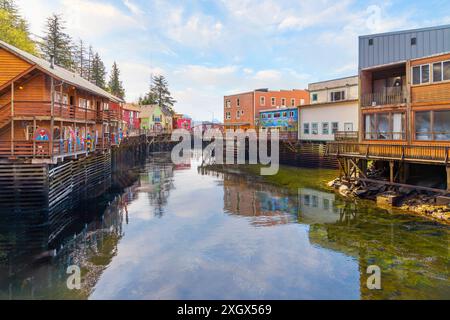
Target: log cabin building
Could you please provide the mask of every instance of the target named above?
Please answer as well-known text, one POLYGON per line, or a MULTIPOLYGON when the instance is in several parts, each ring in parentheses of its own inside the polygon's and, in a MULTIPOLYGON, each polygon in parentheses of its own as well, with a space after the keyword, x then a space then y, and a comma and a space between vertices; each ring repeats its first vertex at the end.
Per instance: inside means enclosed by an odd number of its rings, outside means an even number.
POLYGON ((436 180, 427 186, 450 190, 450 164, 449 160, 450 138, 450 25, 436 27, 364 36, 359 37, 359 121, 360 125, 358 142, 351 141, 329 142, 328 152, 338 156, 343 171, 347 176, 356 171, 359 175, 365 176, 368 160, 373 160, 386 165, 387 177, 391 183, 404 183, 413 184, 424 181, 434 174, 436 180))
POLYGON ((75 157, 95 151, 107 151, 117 139, 111 139, 111 135, 119 135, 121 119, 123 100, 112 95, 76 74, 62 68, 50 62, 27 53, 4 42, 0 41, 0 161, 14 161, 55 164, 62 161, 66 158, 75 157))

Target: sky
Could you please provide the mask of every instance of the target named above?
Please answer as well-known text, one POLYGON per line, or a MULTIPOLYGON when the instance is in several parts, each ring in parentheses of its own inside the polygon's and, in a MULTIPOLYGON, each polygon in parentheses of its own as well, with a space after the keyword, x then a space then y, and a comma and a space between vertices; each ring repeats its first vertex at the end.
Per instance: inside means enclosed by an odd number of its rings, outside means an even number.
POLYGON ((132 102, 148 91, 151 75, 163 74, 168 80, 172 94, 177 101, 174 109, 180 113, 188 114, 195 120, 223 119, 223 95, 248 91, 259 88, 282 89, 305 89, 309 83, 357 74, 358 36, 375 33, 446 24, 450 24, 450 0, 390 0, 386 1, 324 0, 109 0, 16 0, 22 14, 30 22, 30 32, 42 36, 46 17, 54 13, 62 14, 67 23, 67 31, 75 40, 82 39, 92 45, 100 54, 109 69, 114 61, 118 63, 125 88, 127 101, 132 102))

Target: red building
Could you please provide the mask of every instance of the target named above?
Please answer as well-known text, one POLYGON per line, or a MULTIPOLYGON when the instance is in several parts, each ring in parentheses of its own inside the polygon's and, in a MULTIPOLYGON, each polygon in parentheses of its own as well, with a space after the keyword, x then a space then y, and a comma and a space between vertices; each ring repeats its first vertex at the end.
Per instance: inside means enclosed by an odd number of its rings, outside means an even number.
POLYGON ((259 127, 259 113, 263 110, 290 107, 298 107, 309 103, 309 91, 296 89, 292 90, 271 91, 267 89, 259 89, 249 92, 236 94, 224 97, 224 124, 227 129, 241 129, 245 130, 250 128, 254 129, 259 127))
POLYGON ((185 129, 190 131, 192 127, 192 119, 189 117, 185 115, 179 114, 175 114, 173 117, 173 129, 185 129))
POLYGON ((140 112, 140 108, 138 105, 132 104, 125 104, 122 109, 122 118, 123 128, 124 132, 128 135, 138 134, 139 133, 140 125, 140 121, 139 116, 140 112))

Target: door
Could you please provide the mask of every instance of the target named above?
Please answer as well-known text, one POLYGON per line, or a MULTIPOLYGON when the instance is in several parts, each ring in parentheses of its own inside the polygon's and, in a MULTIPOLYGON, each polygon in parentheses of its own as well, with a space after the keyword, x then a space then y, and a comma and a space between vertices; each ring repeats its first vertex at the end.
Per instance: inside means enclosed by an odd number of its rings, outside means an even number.
POLYGON ((344 123, 344 130, 345 132, 349 132, 353 131, 353 123, 344 123))

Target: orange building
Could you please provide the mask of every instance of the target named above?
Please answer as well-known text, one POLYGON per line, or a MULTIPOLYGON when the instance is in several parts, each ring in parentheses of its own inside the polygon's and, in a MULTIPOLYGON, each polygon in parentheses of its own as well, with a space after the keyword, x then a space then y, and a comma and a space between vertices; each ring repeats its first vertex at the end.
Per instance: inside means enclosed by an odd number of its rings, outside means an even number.
POLYGON ((0 158, 5 158, 11 160, 26 159, 32 162, 54 163, 67 157, 85 154, 95 150, 108 149, 111 143, 110 139, 111 135, 120 136, 120 126, 112 126, 111 123, 119 123, 123 101, 79 76, 52 63, 18 49, 0 40, 0 158))
POLYGON ((245 130, 250 128, 255 129, 259 127, 259 113, 264 110, 277 108, 290 107, 297 107, 302 105, 309 104, 309 93, 305 90, 289 90, 271 91, 267 89, 258 89, 253 91, 227 96, 224 97, 224 125, 226 129, 241 129, 245 130))

